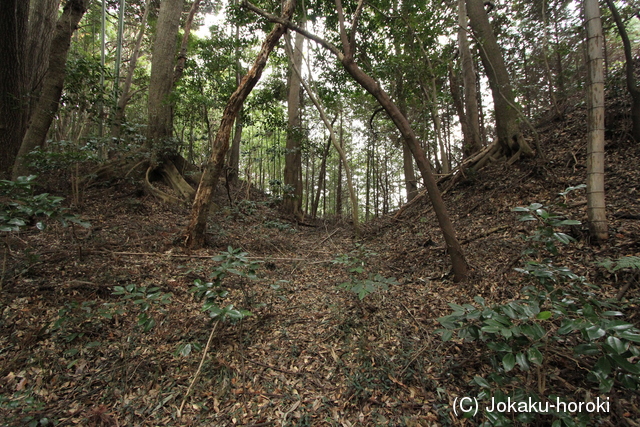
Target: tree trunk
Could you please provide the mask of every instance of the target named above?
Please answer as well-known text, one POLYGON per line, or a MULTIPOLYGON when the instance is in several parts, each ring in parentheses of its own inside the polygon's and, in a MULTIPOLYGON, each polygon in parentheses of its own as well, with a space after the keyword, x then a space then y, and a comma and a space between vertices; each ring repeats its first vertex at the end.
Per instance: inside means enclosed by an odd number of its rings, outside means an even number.
POLYGON ((39 99, 29 126, 24 137, 14 165, 13 174, 14 179, 29 172, 23 157, 37 147, 43 144, 54 117, 57 112, 64 82, 67 57, 73 33, 88 7, 91 0, 68 0, 57 23, 51 44, 47 71, 43 84, 43 92, 39 99))
POLYGON ((151 71, 148 100, 148 126, 146 146, 149 149, 168 142, 172 135, 172 112, 171 104, 168 99, 173 88, 174 66, 176 55, 176 37, 178 32, 184 0, 163 0, 160 7, 157 25, 157 33, 153 48, 151 71))
MULTIPOLYGON (((301 34, 296 33, 295 38, 295 45, 292 52, 289 55, 290 71, 288 85, 289 89, 288 98, 288 126, 286 138, 286 143, 284 177, 284 183, 286 187, 292 189, 291 194, 284 194, 283 206, 284 210, 290 214, 294 215, 297 219, 301 220, 303 215, 301 210, 302 202, 302 184, 299 178, 302 166, 301 140, 302 136, 301 127, 300 96, 301 77, 299 72, 302 64, 302 54, 304 38, 301 34)), ((288 37, 285 36, 288 42, 288 37)))
MULTIPOLYGON (((245 76, 237 89, 231 96, 223 113, 220 126, 214 141, 211 155, 205 167, 193 206, 190 221, 185 233, 185 245, 193 249, 202 247, 205 242, 206 222, 211 203, 212 196, 223 169, 225 156, 229 148, 229 138, 233 124, 246 98, 259 80, 270 53, 286 30, 285 25, 277 24, 267 36, 252 67, 245 76)), ((286 20, 290 19, 295 9, 296 0, 289 0, 283 8, 282 18, 286 20)))
POLYGON ((624 50, 626 66, 626 82, 628 91, 632 99, 631 117, 632 119, 632 135, 636 142, 640 142, 640 89, 637 84, 635 74, 635 70, 631 44, 626 29, 615 5, 612 0, 605 0, 613 16, 624 46, 624 50))
POLYGON ((357 22, 363 6, 363 0, 359 0, 351 27, 351 33, 349 38, 345 29, 341 0, 335 0, 339 18, 340 36, 344 49, 344 53, 332 44, 294 25, 289 21, 264 12, 247 1, 244 6, 270 20, 287 26, 315 41, 335 54, 349 74, 380 103, 399 130, 409 147, 421 173, 445 240, 452 264, 455 281, 465 281, 468 276, 468 267, 461 247, 456 238, 454 230, 427 158, 415 134, 408 121, 388 95, 375 80, 365 73, 354 61, 354 51, 357 28, 357 22))
POLYGON ((587 159, 587 211, 591 236, 596 239, 603 240, 608 239, 608 228, 606 214, 604 179, 604 92, 603 57, 602 49, 603 37, 598 0, 583 0, 585 25, 587 30, 588 68, 589 73, 587 95, 588 114, 587 159))
MULTIPOLYGON (((331 139, 329 138, 327 142, 326 146, 323 151, 318 179, 317 192, 312 204, 312 210, 311 214, 312 218, 316 219, 321 194, 324 184, 326 177, 326 164, 331 144, 331 139)), ((337 114, 332 121, 331 124, 332 128, 337 118, 337 114)))
MULTIPOLYGON (((449 217, 429 163, 421 146, 415 134, 408 121, 388 95, 375 80, 366 74, 355 62, 353 56, 357 15, 352 26, 352 36, 350 41, 344 28, 344 17, 342 11, 342 5, 340 0, 336 0, 340 26, 340 33, 345 52, 340 59, 347 72, 384 107, 387 113, 403 136, 415 159, 424 181, 446 243, 448 252, 451 258, 455 281, 465 281, 468 276, 468 267, 461 247, 455 236, 455 231, 449 217)), ((361 8, 362 0, 357 4, 361 8)))
POLYGON ((467 30, 468 26, 465 0, 458 0, 458 22, 459 26, 458 33, 458 42, 463 81, 464 93, 464 103, 466 111, 466 120, 469 147, 464 146, 464 155, 467 157, 482 150, 482 144, 480 136, 479 117, 478 103, 476 93, 476 73, 473 64, 473 60, 467 36, 467 30))
POLYGON ((124 119, 126 106, 130 98, 129 92, 131 88, 133 77, 136 67, 146 27, 147 18, 149 13, 151 0, 146 0, 145 7, 138 32, 136 38, 136 43, 132 52, 127 73, 121 94, 119 98, 111 128, 111 136, 114 138, 119 138, 121 133, 121 126, 124 119))
POLYGON ((508 158, 510 162, 517 160, 521 155, 532 156, 534 152, 524 139, 520 130, 518 122, 518 108, 516 104, 508 72, 499 46, 485 10, 482 0, 466 0, 467 11, 474 34, 479 46, 480 56, 487 74, 493 97, 496 121, 496 130, 500 152, 504 156, 508 158))
POLYGON ((198 11, 201 0, 194 0, 191 7, 185 23, 183 36, 177 61, 174 72, 173 82, 173 86, 175 86, 182 76, 186 64, 188 44, 191 31, 192 24, 195 16, 198 11))
POLYGON ((19 150, 26 125, 26 118, 23 112, 27 103, 26 95, 27 81, 27 70, 23 61, 26 37, 28 28, 28 20, 29 2, 22 0, 6 0, 0 3, 0 56, 1 65, 0 70, 0 148, 4 151, 0 159, 0 177, 8 178, 19 150))

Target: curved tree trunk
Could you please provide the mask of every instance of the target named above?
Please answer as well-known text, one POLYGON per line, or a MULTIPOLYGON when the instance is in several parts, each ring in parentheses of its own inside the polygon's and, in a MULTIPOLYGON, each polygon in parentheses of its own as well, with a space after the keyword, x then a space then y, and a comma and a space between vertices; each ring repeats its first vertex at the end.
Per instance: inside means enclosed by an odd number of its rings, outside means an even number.
POLYGON ((29 172, 23 157, 31 151, 45 142, 46 136, 54 117, 58 110, 60 98, 64 83, 66 62, 72 36, 79 22, 86 11, 91 0, 68 0, 64 7, 63 12, 57 23, 51 45, 47 72, 43 84, 43 91, 38 101, 30 124, 24 137, 14 165, 13 174, 14 179, 29 172))
MULTIPOLYGON (((285 25, 277 24, 267 36, 255 61, 253 66, 244 77, 240 85, 231 96, 223 113, 220 126, 215 138, 211 155, 205 167, 193 205, 190 221, 185 233, 185 245, 193 249, 202 247, 205 242, 206 222, 212 199, 213 192, 222 173, 226 154, 229 148, 229 137, 235 120, 246 98, 259 80, 270 54, 286 29, 285 25)), ((282 17, 286 20, 290 19, 295 9, 296 0, 289 0, 283 8, 282 17)))
MULTIPOLYGON (((355 62, 353 56, 353 50, 358 17, 357 12, 352 25, 352 35, 350 41, 344 28, 344 18, 340 0, 336 0, 340 24, 340 30, 342 42, 346 53, 340 57, 341 62, 345 68, 357 82, 378 100, 401 133, 412 153, 421 173, 446 243, 448 252, 450 256, 454 273, 454 281, 465 281, 468 276, 468 267, 461 247, 455 235, 455 231, 449 217, 436 182, 425 154, 416 136, 407 119, 400 111, 387 94, 374 79, 367 75, 355 62)), ((362 7, 362 0, 360 0, 357 6, 362 7)))
POLYGON ((512 162, 518 159, 521 155, 532 156, 533 152, 531 148, 523 138, 518 122, 518 112, 508 72, 501 51, 490 23, 482 0, 466 0, 467 11, 472 29, 479 46, 480 57, 488 77, 494 103, 496 122, 496 129, 500 153, 512 162))

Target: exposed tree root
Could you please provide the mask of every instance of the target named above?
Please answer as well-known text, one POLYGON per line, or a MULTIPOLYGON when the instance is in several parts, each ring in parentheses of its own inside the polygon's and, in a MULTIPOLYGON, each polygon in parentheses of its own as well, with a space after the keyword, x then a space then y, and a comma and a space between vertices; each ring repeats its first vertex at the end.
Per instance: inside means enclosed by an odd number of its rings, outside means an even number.
POLYGON ((163 192, 155 187, 150 183, 149 176, 153 169, 150 165, 147 170, 145 176, 144 182, 146 190, 152 195, 160 199, 166 203, 175 204, 180 204, 185 200, 180 199, 168 194, 163 192))
MULTIPOLYGON (((187 182, 172 160, 166 160, 159 166, 154 165, 148 158, 136 155, 123 158, 118 158, 106 163, 98 168, 85 179, 85 182, 97 183, 114 179, 122 179, 133 175, 142 181, 146 190, 150 194, 162 200, 167 203, 177 204, 192 200, 195 196, 195 191, 191 185, 187 182), (170 195, 158 189, 151 184, 154 174, 159 175, 165 183, 171 187, 180 197, 170 195)), ((181 168, 185 170, 185 164, 181 164, 181 168)))

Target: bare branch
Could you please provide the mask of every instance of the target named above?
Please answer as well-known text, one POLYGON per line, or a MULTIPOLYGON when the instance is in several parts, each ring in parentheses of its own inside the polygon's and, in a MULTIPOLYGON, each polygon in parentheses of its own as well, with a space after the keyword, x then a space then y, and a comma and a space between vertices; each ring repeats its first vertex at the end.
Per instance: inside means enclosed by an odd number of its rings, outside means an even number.
POLYGON ((324 39, 294 24, 290 21, 269 13, 259 8, 246 0, 243 0, 242 6, 263 17, 272 22, 280 24, 285 26, 291 30, 299 33, 332 52, 341 62, 345 55, 336 46, 324 39))

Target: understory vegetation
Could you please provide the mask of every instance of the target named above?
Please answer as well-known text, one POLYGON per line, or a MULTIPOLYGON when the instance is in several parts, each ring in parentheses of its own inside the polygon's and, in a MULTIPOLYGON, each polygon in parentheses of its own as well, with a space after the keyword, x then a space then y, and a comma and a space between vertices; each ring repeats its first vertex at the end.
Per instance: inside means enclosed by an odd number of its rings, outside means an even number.
POLYGON ((0 11, 0 426, 241 426, 245 427, 468 426, 636 427, 640 426, 640 90, 637 81, 639 1, 545 0, 523 1, 285 0, 1 0, 0 11))

